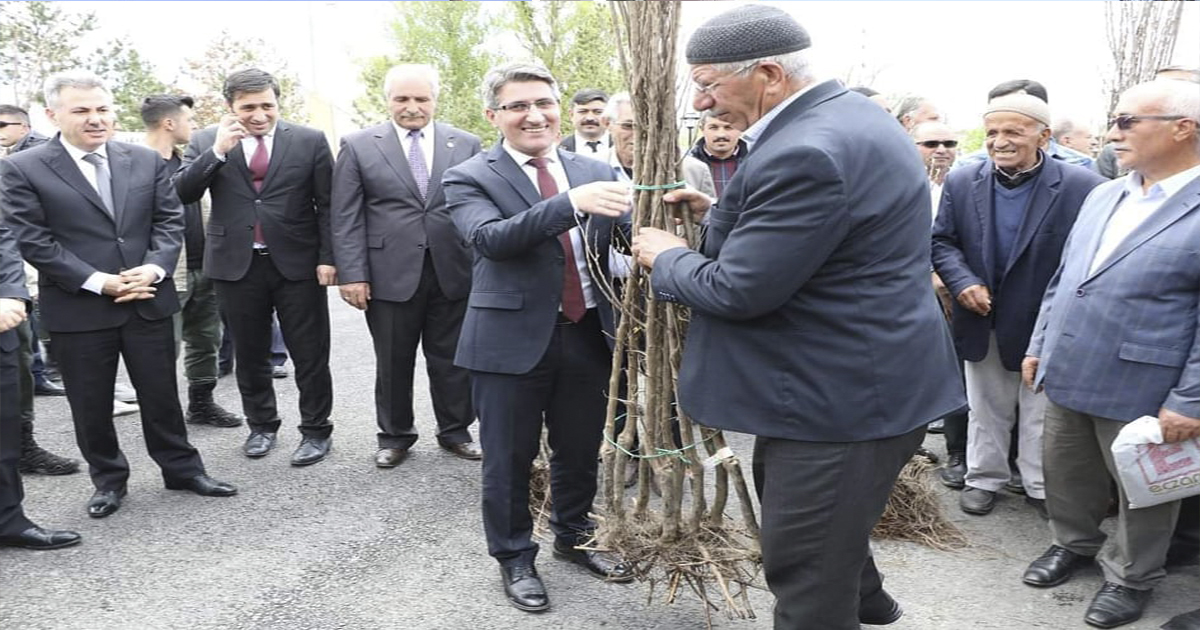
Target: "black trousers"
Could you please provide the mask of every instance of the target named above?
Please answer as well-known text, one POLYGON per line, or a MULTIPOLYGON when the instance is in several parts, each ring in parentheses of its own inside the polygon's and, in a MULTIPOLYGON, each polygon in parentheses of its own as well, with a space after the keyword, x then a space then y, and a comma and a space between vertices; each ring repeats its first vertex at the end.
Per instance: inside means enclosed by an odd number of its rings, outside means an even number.
POLYGON ((329 366, 330 328, 326 288, 314 280, 290 281, 279 273, 268 255, 255 254, 245 277, 237 281, 214 280, 220 306, 225 316, 234 343, 236 377, 247 422, 252 432, 276 432, 281 425, 272 378, 271 351, 271 328, 273 313, 277 314, 283 337, 295 367, 295 381, 299 391, 300 433, 310 437, 327 437, 331 434, 332 382, 329 366))
POLYGON ((413 381, 418 343, 423 350, 434 412, 438 427, 437 439, 446 445, 472 441, 468 428, 474 420, 469 371, 452 364, 466 308, 466 299, 450 300, 442 293, 431 258, 427 255, 415 295, 405 303, 373 299, 364 314, 372 337, 376 362, 375 398, 379 448, 410 448, 418 437, 414 428, 413 381))
POLYGON ((764 570, 768 586, 777 599, 774 615, 774 630, 859 630, 859 602, 882 589, 882 581, 874 564, 869 544, 870 533, 884 510, 897 475, 921 443, 926 431, 924 425, 911 432, 888 439, 845 443, 821 443, 757 437, 753 462, 754 479, 762 508, 761 540, 764 570))
POLYGON ((552 509, 550 524, 558 542, 572 546, 582 541, 595 526, 588 517, 597 488, 597 456, 604 424, 611 353, 594 308, 578 324, 560 323, 556 327, 544 356, 529 373, 514 375, 471 371, 473 399, 480 421, 480 441, 484 452, 482 490, 483 521, 490 554, 503 566, 533 564, 539 547, 532 542, 532 519, 529 512, 529 471, 539 449, 543 423, 548 431, 552 509))
POLYGON ((128 462, 120 449, 112 415, 113 393, 119 358, 123 358, 133 386, 138 395, 142 428, 149 454, 160 467, 164 479, 185 479, 205 473, 199 452, 189 443, 178 394, 172 317, 149 321, 134 315, 122 327, 86 332, 53 332, 55 349, 74 422, 77 442, 84 459, 88 462, 93 483, 98 490, 118 490, 124 488, 129 475, 128 462))
POLYGON ((34 525, 23 513, 21 505, 24 497, 22 481, 18 469, 21 446, 21 417, 19 405, 18 370, 17 348, 10 351, 0 350, 0 535, 15 535, 34 525))

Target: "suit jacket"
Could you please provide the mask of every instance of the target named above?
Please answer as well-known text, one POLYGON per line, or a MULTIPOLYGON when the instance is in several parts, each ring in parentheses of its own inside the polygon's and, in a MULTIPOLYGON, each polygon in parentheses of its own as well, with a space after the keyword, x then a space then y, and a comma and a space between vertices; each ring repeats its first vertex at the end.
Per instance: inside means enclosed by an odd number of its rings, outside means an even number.
POLYGON ((413 297, 421 278, 426 250, 430 255, 441 290, 448 299, 457 300, 467 297, 471 281, 470 254, 451 221, 441 181, 445 170, 480 152, 480 139, 472 134, 441 123, 434 124, 434 146, 426 198, 422 200, 393 123, 388 122, 344 137, 333 173, 332 212, 333 253, 341 283, 370 282, 372 299, 402 302, 413 297))
MULTIPOLYGON (((549 344, 561 302, 565 256, 557 236, 575 226, 578 219, 565 190, 547 201, 499 142, 487 154, 482 153, 447 171, 443 180, 449 212, 459 232, 474 252, 472 285, 454 364, 471 370, 521 375, 532 369, 543 356, 549 344)), ((589 265, 598 312, 604 331, 611 337, 615 329, 613 309, 598 287, 610 279, 607 258, 614 231, 628 225, 628 221, 585 214, 583 221, 587 251, 596 252, 603 264, 589 265)), ((615 181, 615 172, 604 163, 560 150, 557 154, 572 187, 596 181, 615 181)))
POLYGON ((815 86, 784 108, 765 129, 724 190, 720 206, 712 208, 702 252, 679 248, 658 255, 650 280, 658 298, 681 303, 692 309, 679 381, 679 403, 685 411, 704 425, 778 438, 822 442, 851 442, 899 436, 965 405, 954 350, 929 284, 929 191, 914 145, 892 118, 868 100, 853 96, 835 80, 815 86))
POLYGON ((51 138, 32 130, 18 142, 10 148, 10 154, 14 154, 38 146, 46 142, 51 138))
POLYGON ((954 301, 952 319, 953 338, 960 357, 968 361, 981 362, 987 354, 990 336, 994 328, 1002 363, 1007 370, 1019 371, 1046 287, 1058 266, 1064 244, 1081 206, 1090 191, 1105 180, 1091 170, 1046 158, 1042 170, 1035 180, 1028 205, 1002 276, 994 278, 994 163, 989 160, 951 171, 945 181, 933 234, 932 256, 934 267, 954 297, 969 286, 979 284, 989 287, 994 307, 990 316, 980 316, 954 301))
POLYGON ((95 188, 86 179, 58 138, 0 161, 0 207, 4 208, 24 259, 39 270, 39 297, 44 325, 52 332, 83 332, 122 326, 134 313, 150 321, 171 316, 179 307, 175 289, 169 277, 175 268, 183 238, 184 220, 181 206, 170 179, 170 173, 158 153, 142 146, 113 141, 107 143, 115 217, 109 214, 95 188), (155 298, 118 304, 111 298, 81 288, 94 272, 115 273, 145 264, 154 264, 163 269, 168 278, 158 283, 155 298))
POLYGON ((1143 415, 1156 415, 1161 406, 1191 417, 1200 417, 1200 344, 1197 337, 1197 315, 1200 311, 1200 179, 1195 179, 1167 200, 1121 243, 1093 274, 1089 270, 1108 219, 1125 195, 1127 177, 1099 185, 1086 200, 1067 242, 1060 266, 1047 289, 1027 354, 1040 357, 1038 378, 1052 402, 1077 411, 1119 421, 1131 421, 1143 415))
MULTIPOLYGON (((10 229, 0 222, 0 298, 20 299, 28 302, 30 297, 25 285, 25 279, 23 271, 23 263, 17 248, 16 241, 10 229)), ((0 351, 7 352, 15 351, 19 345, 19 340, 15 330, 0 332, 0 351)))
POLYGON ((242 279, 250 267, 255 223, 260 222, 272 261, 282 275, 292 281, 315 279, 317 265, 333 265, 329 209, 333 155, 321 131, 279 120, 276 125, 268 170, 261 192, 256 192, 241 144, 236 145, 221 162, 211 150, 216 136, 216 126, 194 133, 183 159, 183 166, 174 178, 182 203, 195 203, 209 190, 212 201, 212 212, 206 228, 204 270, 213 279, 235 281, 242 279))

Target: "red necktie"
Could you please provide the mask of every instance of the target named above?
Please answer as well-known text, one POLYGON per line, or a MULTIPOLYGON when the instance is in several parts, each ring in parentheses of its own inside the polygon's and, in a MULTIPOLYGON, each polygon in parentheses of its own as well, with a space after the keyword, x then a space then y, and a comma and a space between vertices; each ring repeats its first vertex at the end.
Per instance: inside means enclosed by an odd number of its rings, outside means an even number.
MULTIPOLYGON (((568 231, 559 234, 558 239, 563 250, 565 258, 562 296, 561 303, 563 315, 573 322, 578 322, 586 315, 586 305, 573 247, 568 231)), ((537 181, 543 199, 548 199, 558 194, 557 184, 548 169, 546 158, 534 158, 528 162, 537 169, 537 181)))
MULTIPOLYGON (((252 175, 252 183, 256 191, 261 191, 269 166, 269 159, 263 136, 256 136, 257 146, 251 158, 249 165, 249 169, 252 175)), ((254 242, 265 245, 265 240, 260 221, 256 218, 254 229, 254 242)))

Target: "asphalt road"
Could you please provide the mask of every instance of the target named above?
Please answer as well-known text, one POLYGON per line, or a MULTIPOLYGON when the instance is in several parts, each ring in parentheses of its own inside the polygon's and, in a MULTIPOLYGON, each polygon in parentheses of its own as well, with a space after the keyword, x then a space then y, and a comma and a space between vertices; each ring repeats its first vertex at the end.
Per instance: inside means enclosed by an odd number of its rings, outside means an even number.
MULTIPOLYGON (((26 512, 42 526, 75 529, 85 536, 81 546, 52 552, 0 549, 0 630, 194 630, 461 629, 680 629, 705 627, 700 606, 690 595, 672 607, 648 601, 646 584, 608 585, 544 552, 538 563, 552 600, 552 610, 537 616, 515 610, 504 599, 495 564, 486 554, 479 513, 479 464, 456 459, 436 447, 431 409, 420 366, 416 387, 418 427, 422 434, 410 459, 394 470, 374 468, 373 353, 361 314, 333 299, 334 450, 326 461, 307 468, 292 468, 287 461, 298 441, 295 385, 291 378, 276 381, 284 427, 277 449, 261 460, 249 460, 239 453, 246 429, 192 428, 191 439, 204 456, 210 475, 239 485, 237 497, 217 500, 166 490, 142 443, 138 415, 116 419, 132 470, 128 497, 119 513, 100 521, 87 518, 83 507, 92 490, 87 476, 26 478, 26 512)), ((957 495, 946 490, 942 497, 947 513, 969 535, 970 548, 945 553, 910 543, 878 542, 875 553, 890 589, 907 611, 896 630, 1031 629, 1085 628, 1081 618, 1102 577, 1093 568, 1057 589, 1035 590, 1020 584, 1023 568, 1050 543, 1046 526, 1015 494, 1002 497, 993 515, 971 518, 957 510, 957 495)), ((1200 569, 1193 567, 1169 576, 1156 592, 1144 620, 1127 629, 1155 629, 1173 615, 1200 606, 1200 569)), ((37 398, 40 443, 58 453, 78 455, 64 398, 37 398)), ((714 627, 726 629, 770 628, 771 595, 759 591, 752 597, 758 620, 731 620, 714 615, 714 627)), ((218 387, 218 401, 237 410, 235 382, 225 377, 218 387)), ((732 446, 748 459, 748 439, 733 435, 732 446)), ((942 453, 941 436, 930 436, 925 444, 942 453)))

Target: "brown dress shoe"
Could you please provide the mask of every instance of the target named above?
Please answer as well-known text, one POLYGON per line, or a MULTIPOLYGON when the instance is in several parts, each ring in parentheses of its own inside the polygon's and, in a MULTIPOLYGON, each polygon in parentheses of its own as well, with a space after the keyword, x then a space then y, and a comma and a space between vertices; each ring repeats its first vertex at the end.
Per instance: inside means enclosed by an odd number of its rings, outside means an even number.
POLYGON ((402 448, 380 448, 377 452, 375 458, 375 463, 378 468, 391 468, 395 467, 405 459, 408 453, 408 449, 402 448))
POLYGON ((473 441, 458 443, 448 443, 439 441, 439 446, 457 457, 468 460, 481 460, 483 455, 482 451, 477 443, 473 441))

